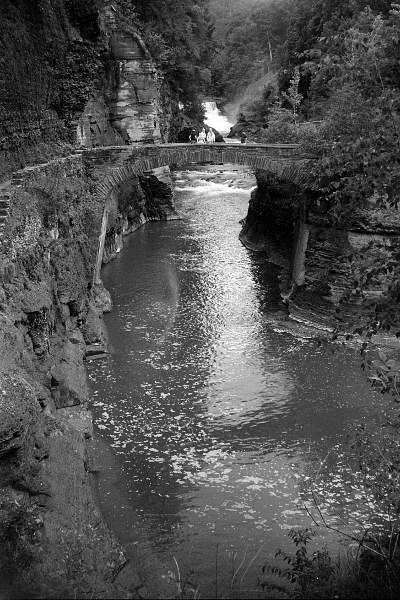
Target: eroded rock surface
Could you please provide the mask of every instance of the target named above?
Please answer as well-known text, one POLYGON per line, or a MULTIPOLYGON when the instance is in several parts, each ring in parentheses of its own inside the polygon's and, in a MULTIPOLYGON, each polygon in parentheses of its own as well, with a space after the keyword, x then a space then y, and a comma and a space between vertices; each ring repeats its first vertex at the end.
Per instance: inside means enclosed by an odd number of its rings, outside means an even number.
POLYGON ((79 597, 124 598, 163 597, 161 574, 134 564, 127 567, 128 561, 98 512, 90 484, 92 463, 92 432, 84 361, 91 350, 108 346, 102 315, 112 307, 111 298, 96 275, 102 222, 110 245, 104 257, 110 259, 122 248, 122 237, 150 219, 169 218, 172 199, 167 170, 134 178, 113 189, 108 199, 97 197, 78 147, 120 146, 139 141, 167 140, 178 105, 168 85, 160 76, 138 33, 116 21, 111 7, 100 10, 98 3, 40 2, 4 0, 0 4, 0 36, 4 58, 0 65, 0 77, 5 90, 0 100, 1 123, 0 162, 0 538, 1 597, 79 597), (109 215, 104 215, 108 200, 109 215))
MULTIPOLYGON (((242 242, 251 249, 266 253, 270 261, 282 267, 281 284, 283 296, 291 318, 301 323, 309 324, 321 330, 331 331, 334 326, 337 306, 341 305, 341 318, 350 322, 360 309, 359 298, 355 295, 343 304, 341 298, 352 282, 357 280, 362 270, 373 264, 374 260, 383 253, 389 255, 391 241, 400 235, 400 217, 394 209, 384 210, 378 207, 373 199, 342 225, 334 224, 328 217, 323 207, 317 212, 302 213, 302 206, 307 206, 307 190, 259 170, 256 174, 258 187, 252 194, 248 212, 240 236, 242 242), (296 246, 302 241, 297 238, 299 229, 296 225, 301 219, 307 232, 307 242, 303 258, 304 279, 299 286, 295 280, 293 271, 296 246), (361 256, 355 261, 351 260, 362 248, 361 256)), ((371 297, 379 297, 389 282, 382 276, 371 278, 365 293, 371 297)))
MULTIPOLYGON (((136 565, 125 570, 123 579, 116 577, 127 559, 99 514, 90 484, 90 473, 93 463, 91 416, 87 408, 88 394, 84 359, 95 351, 106 351, 107 341, 102 315, 112 309, 112 298, 100 281, 94 281, 102 222, 106 224, 103 200, 92 194, 93 185, 83 169, 80 154, 20 172, 18 182, 12 189, 7 225, 0 240, 0 442, 0 531, 7 519, 18 519, 19 527, 30 527, 25 550, 30 557, 23 567, 17 562, 11 567, 6 556, 13 550, 11 540, 0 550, 0 573, 10 596, 32 594, 34 598, 57 594, 64 598, 69 592, 71 581, 82 596, 139 598, 143 590, 156 590, 157 597, 163 596, 161 575, 150 583, 146 569, 140 574, 136 565)), ((143 187, 138 177, 125 197, 118 187, 113 191, 110 214, 123 214, 124 221, 134 223, 144 213, 144 222, 152 218, 166 218, 173 205, 168 169, 160 169, 160 180, 154 172, 145 175, 143 187)))

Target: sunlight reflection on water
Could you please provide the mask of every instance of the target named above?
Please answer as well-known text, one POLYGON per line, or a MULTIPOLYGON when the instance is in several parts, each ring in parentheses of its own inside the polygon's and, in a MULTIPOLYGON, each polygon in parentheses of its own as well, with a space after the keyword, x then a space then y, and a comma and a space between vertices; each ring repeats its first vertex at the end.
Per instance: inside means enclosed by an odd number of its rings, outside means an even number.
MULTIPOLYGON (((369 415, 380 401, 362 378, 356 354, 350 350, 330 356, 318 349, 315 343, 275 331, 264 315, 282 314, 277 277, 279 270, 245 249, 238 240, 239 220, 245 216, 254 179, 245 168, 231 166, 200 168, 176 173, 178 209, 183 221, 149 224, 127 239, 124 251, 102 271, 104 282, 114 298, 114 310, 105 318, 114 352, 106 361, 88 364, 96 427, 113 450, 116 466, 105 471, 99 482, 105 514, 126 543, 134 539, 129 524, 139 514, 148 539, 166 556, 175 555, 184 566, 191 548, 193 562, 203 565, 203 598, 212 596, 217 541, 221 554, 221 577, 228 577, 231 568, 229 552, 242 553, 263 546, 263 555, 273 556, 276 547, 286 544, 282 531, 311 522, 303 507, 304 472, 325 458, 332 447, 343 442, 347 425, 369 415), (122 510, 115 489, 124 497, 131 513, 122 510)), ((342 479, 332 503, 346 486, 352 488, 339 450, 333 468, 342 479)), ((255 581, 259 561, 245 575, 255 581)))

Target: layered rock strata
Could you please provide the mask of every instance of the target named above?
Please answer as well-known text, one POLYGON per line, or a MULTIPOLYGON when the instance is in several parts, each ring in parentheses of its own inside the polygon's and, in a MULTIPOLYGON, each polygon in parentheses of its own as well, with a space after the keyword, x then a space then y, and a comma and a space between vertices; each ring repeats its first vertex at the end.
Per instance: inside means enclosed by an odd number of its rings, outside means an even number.
MULTIPOLYGON (((359 297, 355 294, 344 304, 341 299, 343 295, 359 277, 361 271, 371 265, 381 253, 390 253, 390 243, 400 235, 400 218, 396 210, 390 209, 383 210, 372 200, 342 226, 334 225, 327 217, 322 206, 319 212, 305 211, 312 198, 310 191, 282 180, 259 169, 256 173, 258 187, 252 194, 247 215, 240 236, 243 243, 251 249, 267 253, 270 261, 284 268, 281 277, 282 295, 292 319, 321 329, 330 330, 334 327, 337 306, 341 305, 341 318, 350 320, 360 310, 359 297)), ((388 282, 383 276, 371 278, 365 293, 372 298, 378 297, 387 288, 388 282)))
POLYGON ((82 3, 57 0, 35 3, 30 0, 21 0, 17 4, 11 0, 3 0, 0 6, 0 49, 4 59, 0 64, 0 81, 3 92, 0 97, 0 181, 7 179, 15 169, 48 161, 56 156, 67 156, 76 145, 92 147, 168 140, 175 111, 179 112, 178 105, 138 32, 127 24, 110 6, 100 6, 93 0, 82 3))
MULTIPOLYGON (((126 558, 99 515, 90 486, 90 474, 93 469, 92 433, 84 359, 96 348, 104 348, 107 339, 101 318, 104 312, 111 309, 111 298, 99 280, 93 281, 99 254, 99 235, 105 223, 105 239, 115 240, 116 218, 125 224, 125 234, 147 220, 165 218, 174 213, 172 193, 167 169, 146 174, 115 188, 106 203, 93 194, 94 186, 84 167, 81 153, 36 167, 21 170, 7 188, 9 203, 6 222, 0 240, 0 533, 6 541, 0 549, 0 575, 8 595, 15 597, 46 597, 57 594, 68 598, 72 586, 79 597, 140 597, 144 593, 154 593, 156 598, 163 596, 161 572, 153 582, 145 570, 126 566, 126 558), (27 540, 23 549, 17 542, 20 536, 27 540), (7 558, 13 551, 16 558, 12 565, 7 558)), ((109 261, 115 249, 111 249, 103 258, 109 261)))
POLYGON ((49 0, 42 2, 3 0, 0 4, 0 72, 0 196, 0 538, 1 597, 89 597, 114 598, 164 597, 162 579, 154 564, 146 571, 146 560, 130 565, 98 512, 90 486, 93 467, 92 433, 84 360, 104 350, 107 341, 102 319, 103 312, 111 309, 111 300, 96 273, 122 247, 122 236, 150 219, 167 218, 173 211, 167 169, 132 177, 100 198, 76 147, 120 146, 144 141, 153 142, 168 138, 174 111, 178 107, 136 30, 123 23, 114 6, 100 9, 97 1, 75 2, 49 0), (99 235, 106 241, 100 252, 99 235))

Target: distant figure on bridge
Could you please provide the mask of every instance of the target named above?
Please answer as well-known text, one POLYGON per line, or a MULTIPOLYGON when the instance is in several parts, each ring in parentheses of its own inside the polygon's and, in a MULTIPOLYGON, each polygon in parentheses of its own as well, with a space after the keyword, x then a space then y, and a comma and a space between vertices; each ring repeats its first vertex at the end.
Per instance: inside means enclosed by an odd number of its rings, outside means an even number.
POLYGON ((206 133, 204 127, 199 134, 197 138, 197 143, 200 143, 205 144, 206 140, 206 133))
POLYGON ((247 137, 246 133, 243 130, 241 134, 240 141, 243 145, 244 144, 246 143, 247 137))
POLYGON ((190 143, 196 143, 197 139, 196 133, 194 129, 192 129, 191 134, 190 132, 189 139, 190 143))
POLYGON ((215 142, 215 135, 212 129, 213 128, 209 128, 209 130, 207 134, 207 143, 211 144, 215 142))

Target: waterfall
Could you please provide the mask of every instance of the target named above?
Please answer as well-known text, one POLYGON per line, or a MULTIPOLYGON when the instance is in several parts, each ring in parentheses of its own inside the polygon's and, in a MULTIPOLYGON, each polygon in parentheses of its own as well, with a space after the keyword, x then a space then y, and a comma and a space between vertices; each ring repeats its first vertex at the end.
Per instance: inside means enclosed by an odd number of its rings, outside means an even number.
POLYGON ((228 133, 233 125, 233 123, 229 122, 226 116, 222 115, 215 102, 204 102, 203 105, 206 111, 205 121, 208 126, 213 128, 223 135, 224 134, 228 133))

